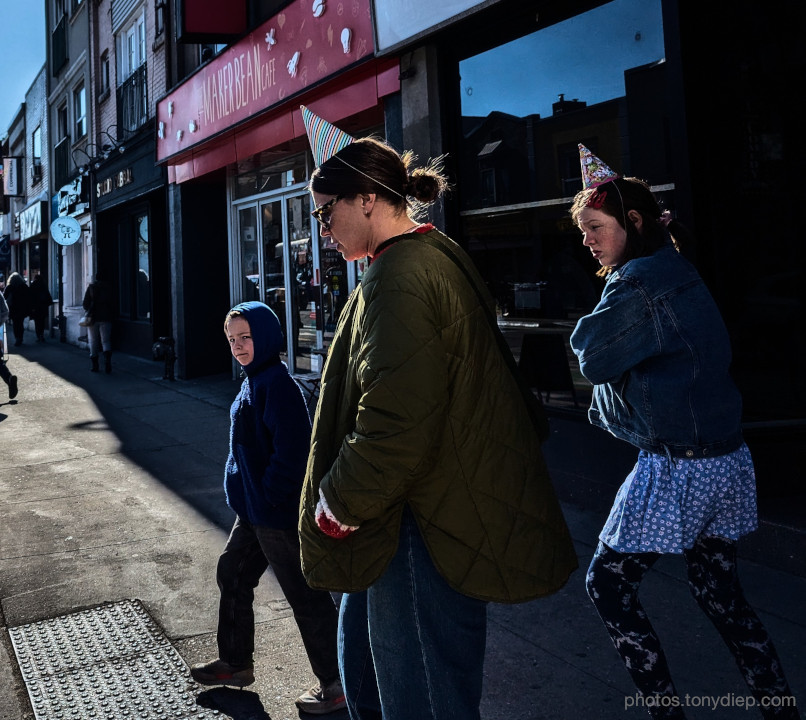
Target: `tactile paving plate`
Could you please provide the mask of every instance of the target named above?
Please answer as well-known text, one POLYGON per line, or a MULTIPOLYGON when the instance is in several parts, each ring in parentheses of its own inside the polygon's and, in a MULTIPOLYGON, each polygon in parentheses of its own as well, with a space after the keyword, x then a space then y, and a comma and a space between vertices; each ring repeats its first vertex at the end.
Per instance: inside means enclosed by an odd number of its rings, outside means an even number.
POLYGON ((30 624, 9 628, 10 637, 31 702, 36 720, 168 720, 222 718, 220 712, 197 706, 194 686, 184 661, 138 600, 125 600, 30 624))

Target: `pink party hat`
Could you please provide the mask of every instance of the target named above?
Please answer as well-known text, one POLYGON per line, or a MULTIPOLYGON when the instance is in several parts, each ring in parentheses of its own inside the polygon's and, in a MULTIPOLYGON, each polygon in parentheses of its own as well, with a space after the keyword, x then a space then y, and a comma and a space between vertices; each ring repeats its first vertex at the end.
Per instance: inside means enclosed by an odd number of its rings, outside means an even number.
POLYGON ((579 150, 583 187, 585 189, 592 189, 617 178, 622 177, 610 168, 596 156, 592 154, 588 148, 581 144, 578 145, 579 150))
POLYGON ((313 155, 314 161, 317 167, 321 165, 346 146, 352 143, 355 139, 315 114, 306 107, 301 105, 302 114, 313 155))

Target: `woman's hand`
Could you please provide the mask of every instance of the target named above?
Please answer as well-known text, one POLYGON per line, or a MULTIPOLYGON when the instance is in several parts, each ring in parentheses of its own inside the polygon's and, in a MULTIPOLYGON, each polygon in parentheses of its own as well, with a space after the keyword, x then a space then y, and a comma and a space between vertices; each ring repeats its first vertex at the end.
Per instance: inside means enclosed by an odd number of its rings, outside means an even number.
POLYGON ((335 517, 329 507, 321 488, 319 488, 319 500, 316 507, 315 514, 315 519, 318 526, 322 532, 331 537, 339 539, 346 537, 356 530, 359 526, 351 526, 340 523, 335 517))

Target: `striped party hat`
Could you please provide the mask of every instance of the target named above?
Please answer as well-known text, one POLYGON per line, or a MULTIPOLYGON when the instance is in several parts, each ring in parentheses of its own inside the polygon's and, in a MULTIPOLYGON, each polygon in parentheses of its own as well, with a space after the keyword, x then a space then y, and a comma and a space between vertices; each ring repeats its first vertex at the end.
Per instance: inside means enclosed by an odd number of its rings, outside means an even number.
POLYGON ((592 154, 590 150, 582 144, 578 144, 583 185, 583 189, 592 189, 610 181, 619 178, 619 174, 615 172, 596 156, 592 154))
POLYGON ((301 105, 300 107, 316 166, 320 166, 343 148, 354 142, 354 138, 345 133, 315 114, 306 107, 301 105))

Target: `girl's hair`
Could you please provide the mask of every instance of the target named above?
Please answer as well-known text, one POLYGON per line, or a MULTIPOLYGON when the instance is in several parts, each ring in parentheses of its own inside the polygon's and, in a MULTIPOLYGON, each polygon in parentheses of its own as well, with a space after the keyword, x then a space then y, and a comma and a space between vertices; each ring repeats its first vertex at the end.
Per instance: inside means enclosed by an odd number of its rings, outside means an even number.
MULTIPOLYGON (((581 190, 574 198, 570 211, 571 220, 579 227, 579 214, 585 207, 595 207, 615 218, 626 231, 627 238, 624 262, 632 259, 651 255, 670 241, 680 250, 679 240, 687 236, 688 232, 681 224, 673 220, 665 226, 661 220, 662 210, 648 184, 643 180, 633 177, 624 177, 615 179, 596 188, 581 190), (629 211, 637 211, 642 216, 642 231, 638 231, 633 223, 628 221, 629 211)), ((612 268, 603 267, 595 274, 602 276, 609 274, 612 268)))
POLYGON ((310 190, 325 195, 340 195, 346 197, 373 193, 387 201, 401 213, 410 210, 416 214, 440 197, 449 187, 443 169, 444 155, 431 161, 424 167, 409 170, 416 159, 411 152, 399 153, 384 141, 372 137, 356 139, 313 171, 309 185, 310 190))

